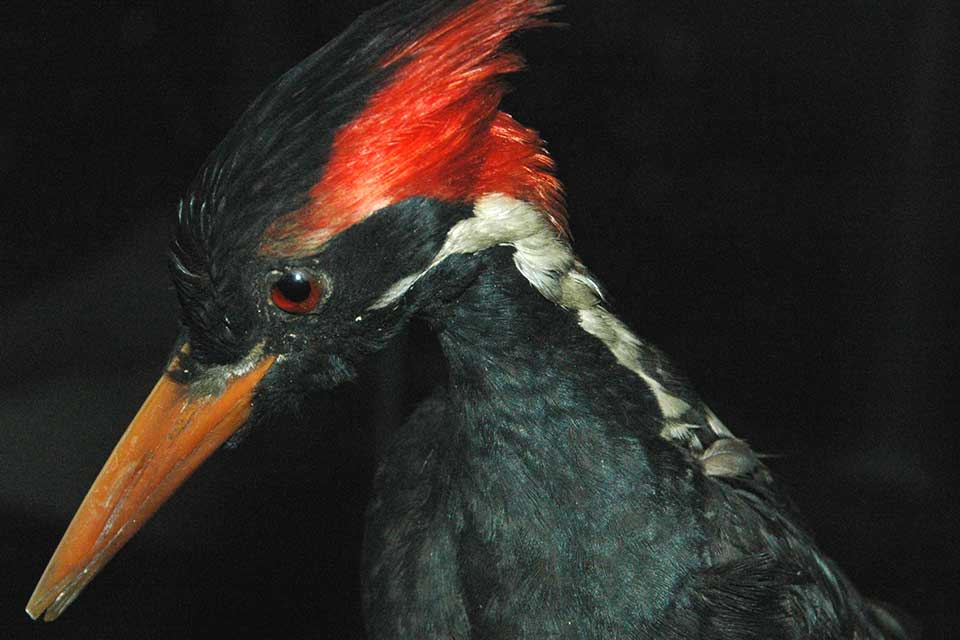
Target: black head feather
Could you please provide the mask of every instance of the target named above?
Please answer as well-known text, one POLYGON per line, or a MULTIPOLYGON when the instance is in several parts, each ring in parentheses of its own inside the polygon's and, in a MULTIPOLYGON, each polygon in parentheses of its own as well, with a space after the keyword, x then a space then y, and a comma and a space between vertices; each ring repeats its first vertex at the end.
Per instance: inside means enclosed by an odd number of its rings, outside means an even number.
POLYGON ((254 320, 240 298, 249 290, 249 263, 256 261, 258 240, 266 226, 279 216, 301 208, 308 201, 308 191, 321 177, 336 132, 362 109, 367 99, 388 80, 389 71, 377 65, 395 47, 418 37, 444 17, 470 2, 399 0, 381 6, 361 16, 348 30, 280 77, 256 98, 206 161, 181 204, 171 249, 171 270, 181 303, 183 320, 196 357, 204 362, 223 363, 237 360, 250 349, 250 329, 254 320))

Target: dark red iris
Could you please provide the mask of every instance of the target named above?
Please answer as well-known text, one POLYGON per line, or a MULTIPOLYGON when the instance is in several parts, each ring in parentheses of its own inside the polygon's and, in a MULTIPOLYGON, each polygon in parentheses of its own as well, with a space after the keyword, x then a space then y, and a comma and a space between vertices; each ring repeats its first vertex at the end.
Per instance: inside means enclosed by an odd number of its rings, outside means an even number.
POLYGON ((278 308, 289 313, 301 314, 310 312, 316 308, 320 301, 322 293, 321 285, 310 274, 303 271, 291 271, 282 275, 273 285, 271 291, 271 299, 278 308))

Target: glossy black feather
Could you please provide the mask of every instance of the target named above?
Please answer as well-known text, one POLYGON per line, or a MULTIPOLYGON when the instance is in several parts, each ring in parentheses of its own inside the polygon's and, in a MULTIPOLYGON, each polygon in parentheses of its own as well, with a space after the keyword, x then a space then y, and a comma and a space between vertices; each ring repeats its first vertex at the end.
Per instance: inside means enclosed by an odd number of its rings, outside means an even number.
POLYGON ((450 257, 424 273, 455 224, 473 214, 473 203, 414 198, 386 208, 335 237, 314 256, 289 261, 257 255, 258 234, 279 215, 298 209, 321 173, 334 132, 351 118, 385 78, 373 65, 388 51, 463 2, 395 2, 365 16, 352 29, 267 88, 212 155, 183 205, 171 261, 184 312, 184 323, 198 366, 236 362, 256 344, 281 357, 259 387, 254 405, 254 421, 290 408, 314 388, 330 389, 353 376, 359 362, 419 318, 435 332, 447 363, 448 383, 384 441, 365 541, 366 617, 371 638, 906 638, 896 619, 865 599, 819 549, 768 472, 746 445, 720 429, 706 429, 710 414, 686 380, 660 351, 642 342, 638 358, 667 391, 690 405, 676 426, 666 419, 648 383, 617 360, 607 345, 580 326, 576 315, 545 298, 517 269, 510 245, 450 257), (331 293, 315 312, 294 317, 267 303, 271 270, 292 265, 322 273, 331 293), (373 304, 398 280, 420 272, 424 275, 392 305, 373 304), (682 434, 686 420, 693 425, 686 440, 663 436, 672 425, 682 434))
POLYGON ((251 104, 206 161, 180 205, 171 250, 171 272, 178 291, 185 325, 190 330, 192 346, 200 358, 209 363, 226 363, 236 360, 249 350, 252 326, 238 295, 250 274, 245 265, 255 259, 261 233, 275 218, 298 209, 308 201, 308 191, 321 177, 336 132, 360 112, 370 96, 388 80, 391 70, 378 66, 388 52, 420 35, 466 2, 395 0, 363 14, 350 28, 269 85, 251 104))
POLYGON ((451 637, 690 638, 907 638, 884 625, 836 567, 818 551, 769 477, 716 479, 705 475, 697 458, 659 436, 660 420, 648 389, 564 311, 543 299, 513 268, 510 249, 503 248, 460 264, 457 278, 470 283, 452 303, 424 302, 423 312, 438 332, 451 371, 448 388, 426 403, 386 445, 377 482, 378 495, 371 507, 366 556, 370 586, 366 602, 371 637, 430 637, 445 630, 451 637))

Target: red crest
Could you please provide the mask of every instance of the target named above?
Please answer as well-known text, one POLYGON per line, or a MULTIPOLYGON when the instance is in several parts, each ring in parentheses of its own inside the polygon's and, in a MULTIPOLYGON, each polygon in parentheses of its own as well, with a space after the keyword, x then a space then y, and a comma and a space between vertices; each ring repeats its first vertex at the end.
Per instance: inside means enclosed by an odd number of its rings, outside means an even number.
POLYGON ((265 232, 261 250, 264 254, 307 255, 314 252, 329 239, 383 207, 411 197, 423 196, 455 201, 473 201, 484 194, 498 192, 529 202, 541 209, 561 234, 567 231, 560 184, 553 174, 554 166, 538 134, 498 109, 506 88, 500 77, 523 68, 522 57, 503 48, 506 38, 519 31, 547 23, 542 16, 553 9, 551 0, 476 0, 443 19, 417 39, 399 45, 379 63, 390 75, 387 84, 372 95, 359 115, 337 132, 322 177, 310 190, 307 205, 277 219, 265 232))

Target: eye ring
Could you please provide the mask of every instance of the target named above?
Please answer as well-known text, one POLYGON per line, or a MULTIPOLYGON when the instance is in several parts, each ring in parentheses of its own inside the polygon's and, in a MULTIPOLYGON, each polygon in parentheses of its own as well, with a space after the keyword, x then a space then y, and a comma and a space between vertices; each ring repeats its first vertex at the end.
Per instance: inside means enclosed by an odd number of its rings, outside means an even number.
POLYGON ((278 279, 272 284, 270 292, 270 300, 278 308, 285 312, 293 314, 305 314, 314 310, 320 304, 324 291, 324 287, 322 282, 307 271, 299 269, 294 269, 282 273, 278 279))

